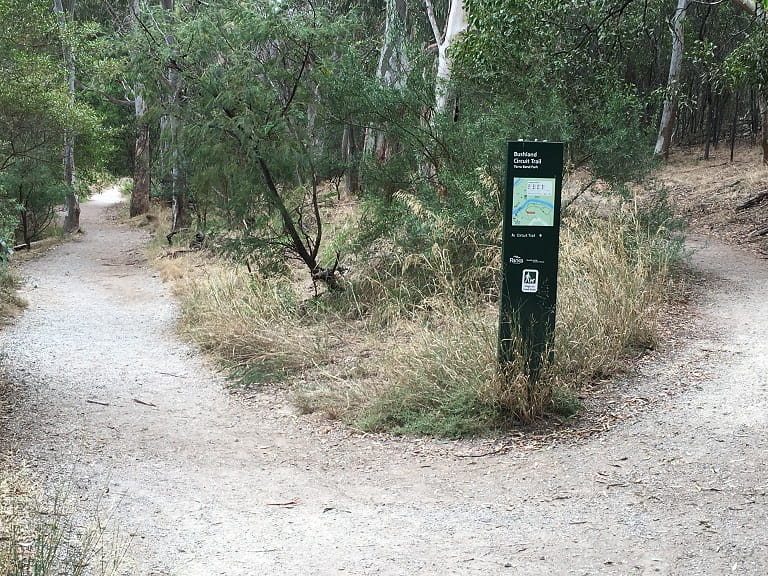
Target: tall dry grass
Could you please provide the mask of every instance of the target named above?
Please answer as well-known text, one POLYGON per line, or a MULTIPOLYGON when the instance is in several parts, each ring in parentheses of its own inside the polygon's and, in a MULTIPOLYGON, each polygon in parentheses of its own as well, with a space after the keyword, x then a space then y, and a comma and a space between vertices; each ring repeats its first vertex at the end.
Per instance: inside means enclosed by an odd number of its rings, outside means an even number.
MULTIPOLYGON (((654 347, 658 337, 659 318, 671 290, 670 263, 680 256, 678 239, 672 238, 663 218, 657 223, 631 205, 605 219, 585 214, 566 221, 561 238, 558 308, 553 361, 547 356, 535 386, 531 387, 522 354, 500 374, 496 358, 498 313, 492 308, 462 305, 448 297, 438 298, 442 306, 432 303, 431 310, 416 321, 407 323, 403 338, 398 339, 383 358, 382 372, 390 383, 362 408, 356 424, 365 429, 454 436, 530 421, 550 410, 570 415, 574 412, 578 389, 600 377, 614 374, 622 368, 622 361, 632 349, 654 347)), ((443 259, 438 259, 446 295, 450 294, 450 281, 461 282, 443 259)))
POLYGON ((56 494, 50 501, 44 501, 41 488, 34 482, 28 470, 12 457, 5 455, 0 460, 0 554, 0 575, 5 576, 115 576, 122 573, 127 564, 128 543, 110 523, 98 518, 91 524, 84 526, 75 520, 75 516, 83 513, 77 508, 83 506, 65 493, 56 494))
POLYGON ((303 311, 291 284, 285 279, 268 279, 251 275, 244 267, 220 260, 205 263, 205 273, 188 275, 178 280, 176 290, 182 304, 181 331, 203 349, 215 355, 233 375, 248 384, 280 380, 325 361, 328 342, 332 335, 326 332, 303 311))
POLYGON ((0 269, 0 325, 7 323, 21 311, 26 307, 27 303, 17 292, 20 286, 18 278, 12 273, 6 269, 0 269))
POLYGON ((212 354, 243 382, 302 381, 296 400, 302 412, 320 410, 362 429, 448 436, 477 434, 532 420, 547 412, 574 413, 580 387, 621 370, 625 356, 634 349, 654 346, 658 338, 659 317, 670 291, 670 264, 680 256, 680 240, 674 237, 667 212, 656 208, 639 210, 633 202, 626 202, 608 216, 584 213, 565 219, 561 236, 558 309, 553 360, 548 356, 535 387, 531 387, 522 355, 501 374, 497 363, 497 287, 489 286, 489 270, 498 270, 498 248, 472 243, 474 236, 450 238, 428 250, 410 254, 399 246, 379 247, 379 254, 358 265, 344 281, 345 292, 312 297, 290 279, 269 279, 249 274, 244 267, 210 257, 185 256, 174 261, 177 291, 182 302, 181 332, 212 354))
POLYGON ((566 378, 572 388, 601 375, 610 375, 620 368, 622 358, 631 349, 653 348, 657 343, 660 313, 672 290, 670 267, 672 261, 680 256, 674 243, 665 249, 657 245, 665 230, 645 228, 635 209, 616 213, 604 220, 588 216, 568 221, 562 231, 559 274, 558 309, 555 351, 556 372, 566 378))

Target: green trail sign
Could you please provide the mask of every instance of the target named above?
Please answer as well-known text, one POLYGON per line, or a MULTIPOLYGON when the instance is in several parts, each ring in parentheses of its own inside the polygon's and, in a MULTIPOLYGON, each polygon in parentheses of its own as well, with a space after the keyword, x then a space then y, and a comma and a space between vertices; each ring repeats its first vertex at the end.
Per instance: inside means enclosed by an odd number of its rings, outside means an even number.
POLYGON ((563 157, 563 143, 517 141, 507 143, 506 181, 503 214, 502 264, 503 269, 500 304, 499 359, 502 366, 511 363, 517 354, 523 354, 532 383, 538 376, 544 354, 551 353, 555 321, 563 157))

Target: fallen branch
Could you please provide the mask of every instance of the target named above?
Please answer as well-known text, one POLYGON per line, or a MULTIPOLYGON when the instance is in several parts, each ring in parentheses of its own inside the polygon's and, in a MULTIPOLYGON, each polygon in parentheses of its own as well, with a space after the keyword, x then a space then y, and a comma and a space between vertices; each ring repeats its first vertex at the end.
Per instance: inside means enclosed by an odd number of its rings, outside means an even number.
POLYGON ((564 211, 584 194, 588 190, 597 183, 597 179, 593 179, 588 183, 582 186, 582 187, 570 200, 566 200, 561 207, 561 211, 564 211))
POLYGON ((169 258, 175 258, 182 254, 196 252, 195 250, 185 249, 181 249, 173 251, 167 252, 158 257, 158 259, 169 258))
POLYGON ((40 240, 34 241, 28 245, 24 243, 19 244, 12 247, 13 251, 15 252, 23 250, 30 250, 35 248, 41 245, 50 244, 50 239, 44 239, 40 240))
POLYGON ((265 504, 268 506, 281 507, 292 507, 299 504, 298 500, 291 500, 293 501, 281 502, 273 503, 269 503, 265 504))
POLYGON ((747 236, 748 240, 754 240, 758 238, 763 236, 768 235, 768 226, 765 227, 752 232, 747 236))
POLYGON ((751 198, 740 205, 736 207, 736 211, 740 211, 748 209, 753 207, 761 203, 768 198, 768 190, 763 190, 756 195, 751 198))

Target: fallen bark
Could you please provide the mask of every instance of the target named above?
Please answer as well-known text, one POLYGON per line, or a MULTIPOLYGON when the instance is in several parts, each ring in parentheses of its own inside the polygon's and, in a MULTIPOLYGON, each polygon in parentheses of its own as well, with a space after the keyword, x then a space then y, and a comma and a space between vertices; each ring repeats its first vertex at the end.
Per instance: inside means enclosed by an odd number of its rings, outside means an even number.
POLYGON ((736 211, 740 211, 745 210, 751 208, 760 204, 768 198, 768 189, 758 193, 758 194, 754 196, 738 206, 737 205, 736 211))
POLYGON ((768 235, 768 226, 765 227, 752 232, 747 236, 748 240, 753 241, 763 236, 768 235))

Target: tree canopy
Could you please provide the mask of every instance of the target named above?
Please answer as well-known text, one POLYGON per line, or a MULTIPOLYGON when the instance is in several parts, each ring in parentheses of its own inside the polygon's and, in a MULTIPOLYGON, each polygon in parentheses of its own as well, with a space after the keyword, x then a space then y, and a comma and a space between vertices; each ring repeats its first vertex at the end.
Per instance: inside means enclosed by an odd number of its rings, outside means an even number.
MULTIPOLYGON (((134 172, 135 181, 153 197, 175 202, 180 226, 227 231, 221 235, 233 252, 272 271, 284 269, 288 258, 299 258, 313 276, 334 282, 340 246, 325 246, 322 210, 327 183, 345 180, 348 190, 370 206, 358 243, 407 226, 393 205, 405 200, 422 202, 450 220, 470 222, 479 214, 462 200, 488 175, 500 184, 502 141, 524 137, 565 141, 568 151, 568 169, 584 168, 595 177, 618 182, 639 177, 652 166, 653 143, 665 99, 676 98, 674 143, 713 146, 758 134, 765 119, 767 85, 765 7, 748 0, 725 3, 692 3, 686 7, 684 63, 675 86, 667 86, 676 3, 666 0, 533 1, 525 0, 390 0, 370 3, 353 0, 157 1, 143 0, 69 3, 67 26, 61 26, 49 2, 1 0, 2 84, 0 88, 0 172, 28 170, 41 163, 51 169, 59 161, 64 134, 77 134, 78 160, 85 169, 100 162, 118 176, 145 165, 146 181, 134 172), (71 52, 78 77, 74 100, 67 88, 67 54, 71 52)), ((21 208, 5 194, 5 237, 11 233, 21 208)))

